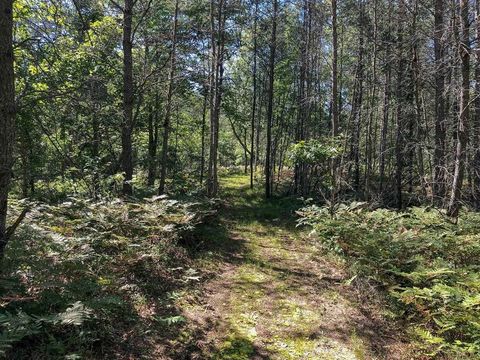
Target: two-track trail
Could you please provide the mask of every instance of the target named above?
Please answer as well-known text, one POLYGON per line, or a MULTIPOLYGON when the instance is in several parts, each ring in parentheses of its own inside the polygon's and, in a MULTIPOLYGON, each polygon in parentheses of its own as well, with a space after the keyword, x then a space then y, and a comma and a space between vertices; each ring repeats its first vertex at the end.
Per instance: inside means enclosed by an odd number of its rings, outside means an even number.
POLYGON ((183 332, 184 339, 177 339, 172 345, 178 349, 174 358, 185 359, 400 359, 402 344, 393 337, 394 331, 381 317, 381 307, 367 302, 350 283, 339 262, 334 261, 323 253, 314 239, 309 238, 307 231, 296 227, 294 210, 301 204, 293 198, 265 200, 260 189, 250 190, 247 176, 228 176, 222 180, 222 197, 226 203, 221 212, 219 224, 205 229, 205 236, 223 249, 223 255, 212 265, 215 275, 203 285, 196 296, 180 305, 182 314, 187 320, 187 329, 183 332))

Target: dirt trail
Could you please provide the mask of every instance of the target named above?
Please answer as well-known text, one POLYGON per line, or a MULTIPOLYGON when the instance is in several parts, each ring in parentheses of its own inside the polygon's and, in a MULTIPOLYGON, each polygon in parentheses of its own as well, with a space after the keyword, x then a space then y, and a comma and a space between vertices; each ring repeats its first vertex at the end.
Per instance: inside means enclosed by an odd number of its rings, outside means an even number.
POLYGON ((392 331, 382 319, 377 306, 370 304, 360 298, 339 264, 329 260, 306 233, 296 228, 292 211, 298 204, 292 203, 292 199, 264 201, 258 191, 248 189, 246 176, 233 176, 225 179, 223 185, 224 191, 223 198, 228 199, 226 210, 222 211, 220 227, 208 229, 210 238, 222 243, 225 250, 224 255, 214 266, 216 275, 203 286, 196 298, 184 303, 181 310, 189 325, 190 347, 184 348, 178 358, 193 359, 400 359, 401 346, 391 335, 392 331))

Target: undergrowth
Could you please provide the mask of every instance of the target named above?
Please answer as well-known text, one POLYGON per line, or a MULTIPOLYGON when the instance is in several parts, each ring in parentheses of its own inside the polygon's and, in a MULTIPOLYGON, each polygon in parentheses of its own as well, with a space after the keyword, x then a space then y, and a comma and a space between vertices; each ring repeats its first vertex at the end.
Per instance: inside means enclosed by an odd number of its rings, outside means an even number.
MULTIPOLYGON (((188 247, 196 240, 197 228, 214 216, 214 203, 204 200, 198 202, 178 201, 159 196, 129 202, 120 199, 98 202, 72 197, 57 205, 37 202, 8 246, 0 285, 0 357, 11 359, 122 358, 122 353, 139 359, 141 350, 152 354, 149 339, 156 336, 167 340, 185 321, 175 306, 175 301, 181 294, 182 289, 200 279, 199 271, 193 267, 188 247)), ((20 201, 11 201, 12 218, 25 205, 20 201)))
POLYGON ((434 209, 415 207, 401 213, 385 209, 367 210, 362 202, 349 205, 341 205, 332 218, 328 208, 309 206, 301 210, 299 224, 313 227, 312 234, 318 238, 324 247, 346 259, 352 274, 369 281, 384 290, 397 317, 406 322, 414 338, 418 339, 418 348, 423 356, 453 359, 480 358, 480 262, 480 235, 479 230, 480 214, 469 212, 462 214, 457 224, 449 223, 441 212, 434 209))

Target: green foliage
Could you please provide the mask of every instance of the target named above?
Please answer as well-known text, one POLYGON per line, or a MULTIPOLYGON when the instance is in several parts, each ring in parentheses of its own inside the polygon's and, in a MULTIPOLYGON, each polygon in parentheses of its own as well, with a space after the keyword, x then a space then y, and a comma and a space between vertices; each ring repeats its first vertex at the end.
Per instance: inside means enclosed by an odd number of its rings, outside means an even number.
POLYGON ((314 235, 318 237, 324 246, 349 260, 351 271, 375 282, 385 289, 397 314, 411 323, 412 330, 425 354, 433 357, 441 354, 458 358, 470 356, 480 356, 480 307, 480 275, 478 261, 480 254, 480 237, 476 225, 480 220, 480 214, 469 213, 460 218, 458 226, 447 222, 441 213, 428 208, 412 208, 402 214, 385 209, 367 210, 362 202, 349 205, 339 205, 333 217, 329 216, 329 209, 312 206, 307 207, 298 212, 301 216, 300 224, 312 226, 314 235))
POLYGON ((0 356, 5 356, 7 350, 11 348, 13 344, 23 338, 37 334, 49 326, 53 327, 70 326, 81 326, 85 320, 91 316, 91 310, 87 308, 78 300, 63 312, 51 315, 45 315, 41 316, 35 315, 28 315, 20 310, 15 316, 8 312, 0 313, 0 327, 2 330, 0 337, 0 356))
POLYGON ((289 150, 289 158, 294 164, 303 163, 311 165, 316 165, 329 159, 337 157, 341 155, 342 143, 342 138, 337 138, 325 137, 320 139, 313 139, 306 141, 301 141, 291 146, 289 150))
MULTIPOLYGON (((184 320, 172 304, 176 301, 173 290, 197 283, 203 275, 191 266, 187 248, 180 246, 183 241, 195 242, 197 227, 215 215, 210 200, 182 201, 162 196, 149 197, 135 202, 118 199, 97 202, 70 196, 62 203, 55 205, 37 202, 9 245, 4 262, 4 278, 0 288, 0 354, 10 359, 29 359, 35 354, 42 358, 89 357, 98 354, 97 344, 101 343, 102 352, 123 352, 117 347, 128 346, 128 342, 119 344, 118 337, 133 334, 141 339, 147 330, 153 336, 182 326, 184 320)), ((10 212, 13 218, 23 206, 21 202, 12 201, 10 212)))

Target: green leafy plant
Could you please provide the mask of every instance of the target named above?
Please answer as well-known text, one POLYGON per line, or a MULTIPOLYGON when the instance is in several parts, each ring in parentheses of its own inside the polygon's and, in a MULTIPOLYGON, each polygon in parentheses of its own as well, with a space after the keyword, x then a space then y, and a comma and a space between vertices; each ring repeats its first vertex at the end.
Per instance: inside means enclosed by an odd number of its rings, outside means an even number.
POLYGON ((48 315, 29 315, 19 310, 15 315, 8 312, 0 313, 0 327, 2 331, 0 335, 0 356, 5 356, 7 350, 11 348, 15 342, 17 342, 28 336, 31 336, 39 333, 47 326, 57 327, 62 326, 81 326, 85 320, 91 317, 92 311, 84 306, 79 300, 69 307, 64 312, 48 315))
POLYGON ((412 208, 402 214, 386 209, 368 210, 360 203, 338 206, 333 217, 327 216, 329 208, 312 205, 300 210, 299 224, 313 227, 312 235, 317 237, 325 248, 347 258, 351 272, 376 283, 385 290, 397 315, 411 323, 411 329, 425 355, 432 356, 445 355, 460 359, 469 356, 480 356, 480 268, 477 260, 480 255, 480 236, 476 227, 480 219, 480 214, 468 213, 461 217, 457 226, 445 221, 442 214, 428 208, 412 208))

